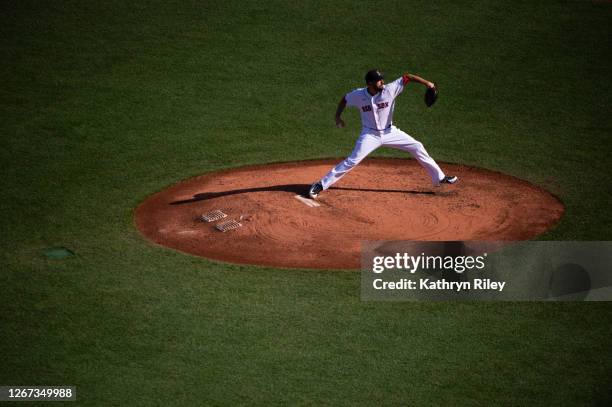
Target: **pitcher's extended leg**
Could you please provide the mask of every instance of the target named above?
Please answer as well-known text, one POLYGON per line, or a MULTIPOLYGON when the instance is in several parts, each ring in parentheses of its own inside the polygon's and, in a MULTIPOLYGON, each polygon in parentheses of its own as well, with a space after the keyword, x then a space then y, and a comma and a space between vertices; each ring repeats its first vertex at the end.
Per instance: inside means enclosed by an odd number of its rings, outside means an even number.
POLYGON ((381 137, 366 133, 360 136, 350 156, 333 168, 326 176, 322 178, 321 183, 324 191, 332 185, 339 180, 363 160, 368 155, 376 149, 381 146, 381 137))
POLYGON ((427 152, 422 143, 418 141, 401 130, 397 128, 392 129, 394 130, 383 136, 383 146, 395 148, 409 153, 425 168, 432 180, 433 185, 437 185, 445 178, 445 174, 432 157, 427 152))

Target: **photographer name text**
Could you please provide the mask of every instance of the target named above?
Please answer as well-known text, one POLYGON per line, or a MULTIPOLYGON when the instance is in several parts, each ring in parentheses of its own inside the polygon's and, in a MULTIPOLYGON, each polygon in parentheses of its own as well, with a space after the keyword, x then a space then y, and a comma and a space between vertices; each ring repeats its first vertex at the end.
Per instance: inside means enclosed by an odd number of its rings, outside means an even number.
POLYGON ((379 290, 445 290, 460 292, 460 291, 477 290, 503 291, 507 282, 494 281, 490 279, 475 279, 471 281, 449 281, 444 279, 436 280, 426 278, 422 278, 417 281, 404 278, 397 281, 385 281, 382 279, 373 279, 373 285, 374 289, 379 290))

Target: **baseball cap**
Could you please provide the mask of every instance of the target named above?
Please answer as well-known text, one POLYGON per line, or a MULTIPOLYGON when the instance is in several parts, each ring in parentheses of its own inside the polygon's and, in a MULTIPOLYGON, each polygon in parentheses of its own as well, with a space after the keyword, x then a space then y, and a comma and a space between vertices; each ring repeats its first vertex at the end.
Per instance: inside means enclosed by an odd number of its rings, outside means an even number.
POLYGON ((384 78, 381 72, 377 69, 372 69, 366 73, 365 78, 366 83, 373 83, 378 81, 384 79, 384 78))

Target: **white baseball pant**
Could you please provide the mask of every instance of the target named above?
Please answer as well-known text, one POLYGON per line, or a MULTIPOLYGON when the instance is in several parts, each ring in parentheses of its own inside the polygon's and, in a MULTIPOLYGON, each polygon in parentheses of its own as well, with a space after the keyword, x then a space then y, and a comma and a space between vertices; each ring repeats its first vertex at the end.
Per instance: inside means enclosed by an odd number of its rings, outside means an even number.
POLYGON ((427 152, 422 143, 416 140, 395 126, 391 126, 388 130, 378 131, 366 128, 363 129, 350 156, 333 168, 321 181, 324 191, 339 180, 357 165, 372 152, 381 146, 395 148, 410 153, 426 170, 430 176, 434 186, 439 185, 439 181, 445 177, 444 173, 434 160, 427 152))

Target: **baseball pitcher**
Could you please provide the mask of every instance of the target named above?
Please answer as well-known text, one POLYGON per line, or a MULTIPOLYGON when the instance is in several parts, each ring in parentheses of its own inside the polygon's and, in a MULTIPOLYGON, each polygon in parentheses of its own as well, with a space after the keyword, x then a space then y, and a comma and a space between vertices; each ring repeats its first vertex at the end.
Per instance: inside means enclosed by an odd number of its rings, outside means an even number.
POLYGON ((408 152, 423 166, 430 176, 435 187, 441 184, 453 184, 459 180, 456 176, 447 176, 425 149, 423 144, 393 125, 392 121, 395 102, 396 97, 402 92, 407 84, 412 81, 426 86, 425 102, 430 107, 437 99, 437 89, 433 83, 413 74, 406 74, 389 84, 385 84, 383 76, 378 70, 370 70, 365 74, 366 87, 356 89, 343 96, 338 105, 335 116, 336 126, 340 128, 346 127, 341 116, 347 105, 358 108, 361 115, 362 131, 350 156, 336 166, 324 177, 312 185, 309 191, 310 198, 314 199, 322 192, 338 181, 372 152, 382 146, 394 148, 408 152))

